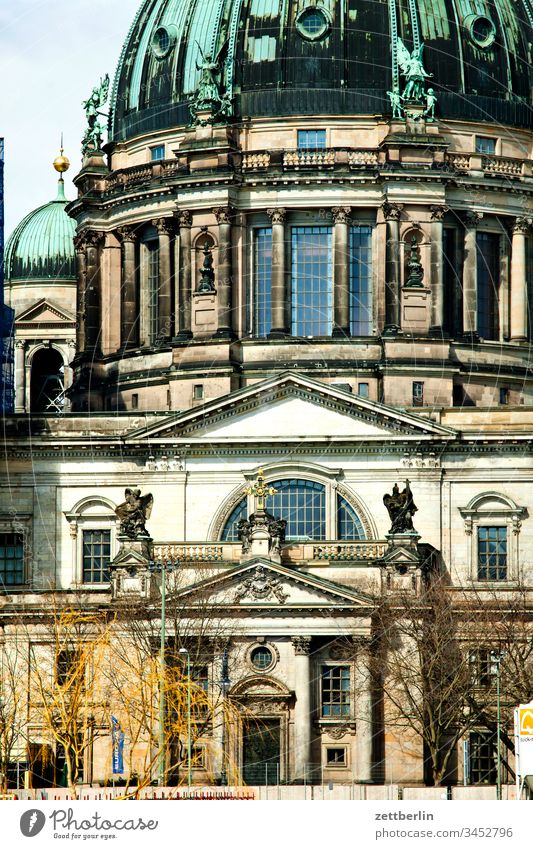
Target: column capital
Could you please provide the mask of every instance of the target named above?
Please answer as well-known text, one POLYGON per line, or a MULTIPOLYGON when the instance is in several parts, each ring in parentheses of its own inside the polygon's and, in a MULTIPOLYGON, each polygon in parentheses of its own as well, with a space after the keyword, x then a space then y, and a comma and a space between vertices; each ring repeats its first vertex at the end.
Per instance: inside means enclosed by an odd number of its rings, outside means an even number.
POLYGON ((431 221, 442 222, 445 216, 449 209, 446 205, 430 205, 431 221))
POLYGON ((116 232, 123 243, 126 242, 136 242, 138 235, 137 231, 135 227, 130 225, 126 225, 122 227, 119 227, 116 232))
POLYGON ((175 216, 178 221, 178 226, 181 228, 190 228, 192 225, 192 212, 189 210, 179 210, 179 209, 175 212, 175 216))
POLYGON ((214 207, 212 210, 218 224, 231 224, 234 211, 233 207, 229 206, 214 207))
POLYGON ((172 219, 166 218, 158 218, 151 221, 152 226, 156 228, 159 234, 159 235, 163 235, 172 236, 174 232, 174 223, 172 219))
POLYGON ((83 234, 76 235, 74 239, 74 243, 75 249, 77 253, 84 253, 87 246, 87 242, 86 233, 81 233, 83 234))
POLYGON ((291 636, 291 642, 294 648, 295 655, 305 656, 310 654, 310 650, 311 646, 312 638, 311 636, 291 636))
POLYGON ((23 350, 25 349, 26 345, 26 341, 24 340, 17 340, 15 343, 15 345, 16 349, 23 350))
POLYGON ((471 229, 476 229, 483 217, 483 213, 480 213, 476 211, 466 211, 463 216, 463 220, 466 228, 471 229))
POLYGON ((531 228, 532 224, 532 220, 525 217, 517 217, 514 221, 512 225, 512 230, 513 234, 520 234, 527 235, 531 228))
POLYGON ((104 241, 105 235, 103 232, 99 231, 88 230, 79 235, 84 238, 87 247, 98 248, 103 241, 104 241))
POLYGON ((350 224, 351 207, 347 206, 345 207, 335 207, 331 209, 331 211, 335 224, 350 224))
POLYGON ((385 201, 382 205, 382 209, 384 217, 386 221, 400 221, 401 213, 405 205, 401 203, 390 203, 389 201, 385 201))
POLYGON ((270 217, 272 225, 277 224, 281 225, 285 223, 286 217, 287 212, 285 208, 280 207, 278 208, 273 208, 267 209, 267 215, 270 217))

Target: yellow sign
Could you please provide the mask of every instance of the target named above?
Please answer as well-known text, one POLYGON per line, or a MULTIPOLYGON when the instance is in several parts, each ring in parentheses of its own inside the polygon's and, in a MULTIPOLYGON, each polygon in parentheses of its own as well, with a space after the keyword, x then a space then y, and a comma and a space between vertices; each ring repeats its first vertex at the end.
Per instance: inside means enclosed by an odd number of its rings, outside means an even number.
POLYGON ((521 707, 519 710, 519 732, 520 736, 533 737, 533 708, 529 707, 521 707))

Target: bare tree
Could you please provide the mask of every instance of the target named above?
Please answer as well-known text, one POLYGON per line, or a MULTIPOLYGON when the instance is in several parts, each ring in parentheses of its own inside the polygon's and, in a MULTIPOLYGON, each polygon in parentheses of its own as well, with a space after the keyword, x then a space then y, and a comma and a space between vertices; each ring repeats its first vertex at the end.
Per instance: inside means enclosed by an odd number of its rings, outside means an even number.
POLYGON ((4 628, 0 645, 0 792, 5 793, 8 788, 10 766, 16 759, 20 760, 25 753, 27 744, 26 714, 27 700, 27 675, 28 671, 27 644, 17 633, 7 633, 4 628))

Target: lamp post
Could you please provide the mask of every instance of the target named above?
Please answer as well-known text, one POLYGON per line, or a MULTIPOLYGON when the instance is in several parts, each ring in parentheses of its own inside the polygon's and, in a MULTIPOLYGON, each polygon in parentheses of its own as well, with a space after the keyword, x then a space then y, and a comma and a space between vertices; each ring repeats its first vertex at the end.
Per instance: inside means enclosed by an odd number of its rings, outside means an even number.
POLYGON ((222 658, 221 678, 222 708, 222 760, 220 778, 220 786, 227 786, 226 753, 226 718, 225 714, 226 698, 230 684, 228 666, 228 650, 225 648, 222 658))
POLYGON ((165 740, 165 714, 166 710, 165 701, 165 674, 166 660, 165 656, 166 638, 166 565, 164 560, 161 565, 161 617, 160 640, 160 670, 159 703, 159 785, 164 787, 165 781, 166 763, 165 740))
POLYGON ((188 680, 187 685, 187 740, 188 762, 188 788, 190 789, 192 785, 192 747, 191 724, 191 679, 190 652, 185 648, 180 648, 179 653, 187 656, 187 676, 188 680))

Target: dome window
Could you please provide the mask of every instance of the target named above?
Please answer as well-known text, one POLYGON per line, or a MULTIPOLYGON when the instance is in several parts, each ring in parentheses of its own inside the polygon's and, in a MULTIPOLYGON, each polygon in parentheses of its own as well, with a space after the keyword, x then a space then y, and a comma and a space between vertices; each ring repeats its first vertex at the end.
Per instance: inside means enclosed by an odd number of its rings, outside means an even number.
POLYGON ((494 22, 487 17, 476 15, 470 15, 465 19, 464 24, 467 30, 470 39, 474 45, 480 48, 485 49, 489 47, 494 43, 496 35, 496 28, 494 22))
POLYGON ((152 50, 157 59, 161 59, 165 58, 173 47, 177 37, 170 27, 160 26, 155 30, 152 40, 152 50))
POLYGON ((317 41, 322 39, 329 33, 331 25, 330 19, 324 10, 313 6, 305 9, 299 14, 296 20, 296 27, 301 37, 309 41, 317 41))

